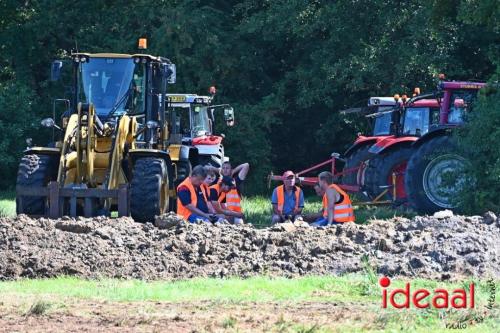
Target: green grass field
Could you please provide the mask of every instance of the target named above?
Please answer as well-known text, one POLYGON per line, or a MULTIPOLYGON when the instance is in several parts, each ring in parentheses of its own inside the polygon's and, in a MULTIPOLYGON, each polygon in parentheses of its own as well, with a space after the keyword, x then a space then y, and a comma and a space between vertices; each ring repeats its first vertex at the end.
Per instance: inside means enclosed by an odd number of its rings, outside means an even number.
POLYGON ((3 191, 1 192, 0 193, 0 217, 10 217, 15 216, 16 209, 15 204, 15 193, 10 191, 3 191))
MULTIPOLYGON (((248 221, 257 227, 265 227, 270 225, 272 208, 271 207, 270 198, 259 196, 250 197, 244 198, 242 205, 248 221)), ((355 206, 356 223, 361 224, 369 223, 370 220, 375 219, 388 219, 396 216, 413 217, 413 213, 400 209, 395 210, 386 206, 355 206)), ((322 204, 320 198, 316 197, 306 197, 304 212, 305 214, 318 212, 321 208, 322 204)))
MULTIPOLYGON (((250 304, 256 309, 272 304, 282 306, 284 313, 289 305, 299 306, 304 305, 304 311, 310 311, 310 304, 316 304, 332 308, 332 316, 336 308, 344 309, 352 314, 328 325, 314 325, 314 313, 310 313, 304 323, 289 320, 286 332, 304 332, 304 328, 314 328, 310 332, 357 331, 393 331, 414 332, 447 331, 446 323, 468 321, 468 331, 485 333, 490 332, 497 332, 499 309, 498 305, 492 310, 484 309, 491 291, 484 280, 476 284, 476 310, 449 311, 430 309, 381 309, 381 292, 376 275, 368 274, 351 274, 339 277, 317 277, 313 276, 294 279, 262 277, 246 279, 194 279, 182 281, 162 281, 154 282, 114 280, 85 280, 69 277, 39 280, 24 280, 9 282, 0 282, 0 305, 15 302, 20 312, 39 311, 48 315, 52 311, 57 312, 68 304, 80 301, 99 301, 119 307, 121 303, 168 302, 170 307, 187 303, 206 304, 213 308, 220 306, 227 308, 244 306, 250 304), (480 314, 485 315, 481 324, 470 320, 480 314)), ((445 288, 450 290, 468 285, 467 281, 460 283, 444 283, 419 279, 411 281, 413 288, 445 288)), ((403 287, 405 280, 394 280, 390 288, 403 287)), ((238 329, 238 320, 229 325, 222 323, 234 329, 238 329)), ((496 290, 496 298, 500 297, 500 292, 496 290)))
MULTIPOLYGON (((269 226, 271 218, 271 207, 270 198, 262 196, 245 197, 242 204, 248 221, 258 228, 269 226)), ((403 210, 395 210, 389 207, 369 206, 358 206, 355 211, 356 217, 356 223, 364 224, 369 222, 372 219, 384 219, 391 218, 395 216, 400 216, 411 217, 413 214, 403 210)), ((15 192, 0 192, 0 216, 10 217, 15 216, 15 192)), ((304 213, 315 213, 319 211, 321 207, 321 202, 319 198, 315 197, 306 197, 304 213)))

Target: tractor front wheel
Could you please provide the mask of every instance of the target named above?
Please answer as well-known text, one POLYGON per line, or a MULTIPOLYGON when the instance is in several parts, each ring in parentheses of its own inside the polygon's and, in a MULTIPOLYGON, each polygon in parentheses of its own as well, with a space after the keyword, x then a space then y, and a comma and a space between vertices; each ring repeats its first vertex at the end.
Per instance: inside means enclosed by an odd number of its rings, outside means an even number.
MULTIPOLYGON (((26 187, 46 187, 50 181, 56 180, 58 171, 57 164, 58 157, 56 156, 33 154, 29 154, 22 157, 19 167, 17 176, 16 185, 26 187)), ((22 213, 30 215, 45 215, 46 201, 44 197, 26 196, 20 196, 16 194, 16 213, 18 214, 22 213)))
POLYGON ((412 208, 421 213, 432 213, 444 209, 451 209, 456 208, 456 195, 463 188, 465 180, 462 172, 466 164, 465 158, 458 154, 455 142, 449 136, 441 136, 429 140, 423 144, 412 156, 408 164, 405 180, 405 188, 409 202, 412 208))
MULTIPOLYGON (((344 175, 342 175, 341 183, 344 185, 357 186, 361 186, 364 182, 365 173, 366 167, 366 161, 373 155, 369 151, 370 146, 369 145, 363 146, 355 150, 355 151, 348 155, 345 165, 343 169, 344 175)), ((366 198, 362 192, 358 194, 366 199, 366 198)))
POLYGON ((136 160, 132 173, 132 180, 130 186, 130 210, 132 218, 139 222, 153 222, 155 216, 168 212, 169 206, 169 184, 168 169, 164 159, 159 158, 147 157, 136 160))
POLYGON ((382 197, 383 199, 390 200, 396 200, 400 203, 406 199, 406 194, 404 186, 404 179, 408 161, 412 155, 413 149, 410 147, 401 147, 401 148, 373 157, 370 161, 365 174, 365 186, 370 198, 375 199, 384 192, 386 192, 382 197), (394 198, 393 177, 393 173, 396 177, 395 182, 396 198, 394 198))

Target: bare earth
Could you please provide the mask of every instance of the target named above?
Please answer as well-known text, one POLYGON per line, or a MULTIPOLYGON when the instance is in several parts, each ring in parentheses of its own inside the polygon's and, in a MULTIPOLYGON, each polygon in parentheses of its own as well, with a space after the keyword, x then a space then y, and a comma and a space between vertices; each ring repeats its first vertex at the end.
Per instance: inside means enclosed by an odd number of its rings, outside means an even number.
POLYGON ((157 219, 157 227, 150 223, 137 223, 129 218, 111 219, 100 217, 92 219, 31 219, 24 215, 13 218, 0 218, 0 279, 36 278, 72 275, 87 278, 135 278, 151 280, 164 279, 182 279, 196 277, 224 277, 231 276, 246 277, 264 274, 273 276, 332 275, 363 271, 363 258, 368 258, 370 265, 376 268, 377 273, 392 276, 422 277, 443 280, 465 277, 500 277, 500 219, 491 213, 482 216, 457 216, 401 218, 377 221, 367 225, 348 224, 318 229, 310 227, 304 222, 283 224, 260 230, 248 225, 239 226, 227 225, 188 224, 172 213, 157 219))
POLYGON ((85 301, 66 303, 62 307, 49 310, 45 315, 26 315, 16 304, 4 304, 0 306, 0 332, 68 332, 72 331, 87 332, 165 332, 168 327, 168 332, 215 332, 228 331, 253 332, 257 331, 286 332, 290 329, 303 327, 309 329, 313 327, 332 330, 342 324, 350 323, 357 328, 378 328, 373 313, 366 311, 370 305, 327 303, 309 302, 297 304, 289 303, 249 303, 233 304, 208 302, 184 303, 151 302, 119 303, 85 301))

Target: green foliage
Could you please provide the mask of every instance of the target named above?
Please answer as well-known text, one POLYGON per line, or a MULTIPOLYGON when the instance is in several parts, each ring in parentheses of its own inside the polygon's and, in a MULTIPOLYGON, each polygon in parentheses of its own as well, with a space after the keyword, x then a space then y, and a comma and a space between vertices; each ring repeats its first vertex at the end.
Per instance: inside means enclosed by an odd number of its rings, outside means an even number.
POLYGON ((16 176, 18 163, 23 150, 26 148, 26 138, 32 137, 31 133, 36 126, 35 121, 36 119, 32 112, 32 107, 36 100, 33 92, 29 88, 14 80, 10 80, 6 82, 0 82, 0 166, 0 171, 2 175, 0 178, 0 188, 4 188, 11 187, 16 176))
POLYGON ((0 3, 0 68, 5 68, 0 73, 0 171, 3 176, 0 186, 12 186, 18 158, 22 151, 25 137, 31 136, 38 145, 50 141, 49 131, 38 129, 39 119, 52 115, 52 98, 67 97, 68 92, 62 84, 48 82, 50 60, 63 57, 74 49, 81 51, 134 53, 138 36, 149 36, 149 52, 169 57, 178 67, 178 84, 172 87, 172 92, 205 93, 208 86, 215 84, 218 88, 218 103, 233 103, 236 107, 236 127, 230 128, 217 124, 217 130, 226 134, 227 151, 234 163, 249 162, 252 166, 247 188, 250 193, 265 193, 265 175, 272 171, 297 170, 326 159, 333 152, 344 152, 358 132, 367 130, 365 122, 359 119, 341 117, 337 111, 354 104, 365 104, 368 96, 410 92, 416 84, 426 91, 434 88, 434 75, 445 71, 451 79, 488 79, 499 65, 498 28, 499 7, 497 1, 435 0, 407 1, 402 4, 386 1, 322 1, 282 0, 263 2, 250 0, 228 1, 171 0, 89 1, 38 0, 23 2, 7 0, 0 3))
POLYGON ((495 212, 500 212, 500 202, 498 198, 500 191, 500 146, 498 143, 500 136, 500 91, 487 91, 481 95, 470 116, 467 124, 459 134, 459 143, 464 155, 469 157, 469 163, 467 167, 466 174, 470 185, 463 190, 460 196, 461 206, 466 213, 481 213, 487 210, 491 210, 495 212))

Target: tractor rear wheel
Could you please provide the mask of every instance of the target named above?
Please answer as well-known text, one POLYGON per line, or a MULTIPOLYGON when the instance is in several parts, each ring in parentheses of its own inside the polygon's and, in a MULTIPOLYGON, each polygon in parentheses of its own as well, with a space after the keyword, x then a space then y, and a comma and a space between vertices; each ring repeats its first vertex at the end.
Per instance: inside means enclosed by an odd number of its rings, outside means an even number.
MULTIPOLYGON (((343 175, 341 181, 343 185, 358 186, 362 185, 364 181, 365 167, 365 162, 373 155, 369 151, 370 146, 368 145, 359 148, 352 153, 348 156, 344 167, 343 172, 347 170, 352 169, 359 168, 358 170, 354 170, 343 175)), ((362 195, 361 191, 359 194, 362 195)))
POLYGON ((463 170, 466 164, 465 158, 458 153, 455 142, 449 136, 439 136, 431 139, 423 144, 419 148, 412 156, 409 160, 405 180, 405 188, 410 206, 420 213, 432 213, 444 209, 451 209, 456 208, 455 197, 464 184, 463 170))
POLYGON ((155 216, 168 212, 169 206, 169 184, 168 169, 164 159, 159 158, 147 157, 136 160, 132 173, 132 180, 130 186, 130 210, 132 218, 139 222, 153 222, 155 216))
POLYGON ((371 199, 375 199, 376 198, 385 191, 387 192, 380 198, 384 200, 391 200, 395 199, 399 202, 405 201, 406 197, 406 194, 404 186, 404 178, 408 162, 414 150, 410 147, 400 147, 399 149, 378 155, 370 159, 369 164, 365 173, 365 187, 371 199), (393 186, 393 172, 396 176, 396 180, 395 184, 396 188, 396 198, 393 198, 394 194, 392 184, 393 186))
MULTIPOLYGON (((58 158, 57 156, 33 154, 30 154, 23 156, 19 165, 16 183, 17 186, 34 187, 46 187, 50 181, 56 180, 58 171, 57 164, 58 158)), ((22 213, 30 215, 45 215, 46 201, 44 197, 24 196, 16 196, 16 213, 18 214, 22 213)))

